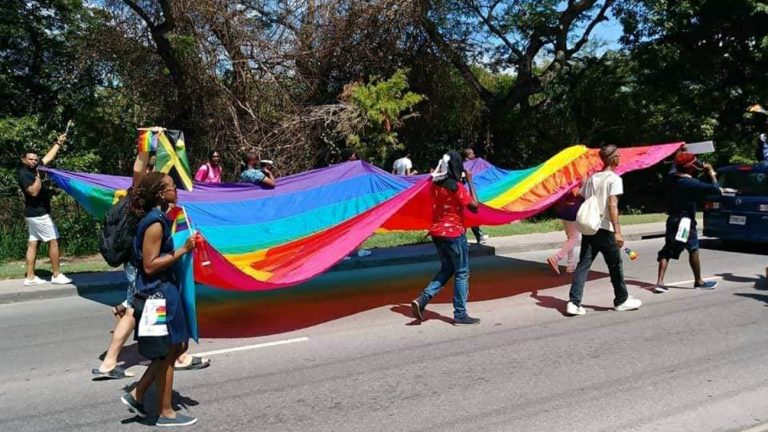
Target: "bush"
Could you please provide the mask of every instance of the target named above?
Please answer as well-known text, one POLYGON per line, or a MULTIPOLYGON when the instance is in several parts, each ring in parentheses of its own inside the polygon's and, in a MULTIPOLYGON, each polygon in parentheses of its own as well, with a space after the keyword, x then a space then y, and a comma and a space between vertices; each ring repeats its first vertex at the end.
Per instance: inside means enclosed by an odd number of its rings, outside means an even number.
MULTIPOLYGON (((93 220, 70 196, 64 195, 55 196, 52 203, 52 216, 62 237, 61 248, 62 257, 87 256, 97 254, 101 229, 101 224, 93 220)), ((20 197, 0 199, 0 205, 4 209, 0 216, 0 262, 24 260, 28 236, 27 226, 23 216, 23 201, 20 197)), ((40 245, 38 253, 38 258, 48 257, 47 245, 40 245)))

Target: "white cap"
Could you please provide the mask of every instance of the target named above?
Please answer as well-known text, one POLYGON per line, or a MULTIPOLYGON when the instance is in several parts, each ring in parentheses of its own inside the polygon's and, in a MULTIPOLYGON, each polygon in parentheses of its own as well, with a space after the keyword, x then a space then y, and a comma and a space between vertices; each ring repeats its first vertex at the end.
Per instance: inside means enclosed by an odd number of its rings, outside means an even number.
POLYGON ((270 165, 274 166, 274 164, 272 160, 263 159, 258 163, 263 164, 270 165))

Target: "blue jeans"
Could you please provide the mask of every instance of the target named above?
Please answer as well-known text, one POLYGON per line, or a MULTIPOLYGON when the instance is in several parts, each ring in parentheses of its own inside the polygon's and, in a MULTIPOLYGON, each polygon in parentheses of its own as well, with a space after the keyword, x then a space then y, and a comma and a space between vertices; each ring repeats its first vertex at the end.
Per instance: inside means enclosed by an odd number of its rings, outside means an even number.
POLYGON ((124 264, 124 273, 127 280, 128 284, 126 295, 126 299, 124 305, 127 307, 134 308, 134 296, 137 292, 136 285, 137 269, 129 262, 124 264))
POLYGON ((424 306, 439 292, 451 277, 455 275, 454 286, 454 318, 458 319, 467 317, 466 305, 468 296, 469 263, 468 258, 468 246, 465 233, 458 237, 454 238, 432 237, 441 263, 441 268, 421 294, 424 306))
POLYGON ((618 306, 626 301, 628 297, 628 292, 624 281, 622 260, 621 253, 616 243, 615 233, 601 228, 596 234, 591 236, 583 235, 581 244, 580 259, 575 271, 569 295, 570 301, 576 305, 581 305, 584 287, 592 264, 598 253, 602 253, 608 268, 612 285, 614 289, 614 306, 618 306))

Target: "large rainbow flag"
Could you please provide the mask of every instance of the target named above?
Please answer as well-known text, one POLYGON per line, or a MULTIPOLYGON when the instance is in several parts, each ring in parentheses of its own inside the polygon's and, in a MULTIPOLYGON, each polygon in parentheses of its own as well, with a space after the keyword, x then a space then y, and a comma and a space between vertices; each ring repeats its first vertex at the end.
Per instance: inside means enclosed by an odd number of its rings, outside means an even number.
MULTIPOLYGON (((427 176, 398 177, 361 161, 343 163, 278 179, 276 188, 271 189, 245 184, 196 184, 193 191, 179 191, 179 203, 186 211, 187 222, 202 234, 204 241, 191 260, 194 271, 187 274, 197 283, 219 289, 242 291, 265 291, 296 285, 322 273, 341 260, 377 230, 423 230, 429 227, 431 219, 430 181, 427 176)), ((530 217, 544 210, 570 189, 579 185, 584 178, 602 167, 597 150, 580 145, 567 148, 542 164, 528 169, 516 170, 500 169, 481 159, 468 161, 465 166, 472 172, 482 205, 478 212, 465 214, 468 225, 499 225, 530 217)), ((131 183, 127 177, 48 170, 49 176, 55 183, 72 196, 96 219, 102 216, 131 183)), ((619 174, 652 166, 675 152, 683 143, 621 149, 621 164, 617 170, 619 174)))

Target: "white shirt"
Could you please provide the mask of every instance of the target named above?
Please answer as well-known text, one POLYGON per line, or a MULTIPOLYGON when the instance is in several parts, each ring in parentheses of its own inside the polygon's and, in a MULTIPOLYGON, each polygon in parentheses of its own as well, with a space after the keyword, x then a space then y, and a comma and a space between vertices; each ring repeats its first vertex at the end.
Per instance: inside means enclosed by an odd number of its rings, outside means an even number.
POLYGON ((609 217, 609 213, 607 210, 609 196, 618 196, 623 194, 623 181, 621 177, 612 171, 602 171, 595 174, 585 181, 584 185, 581 191, 581 195, 586 199, 599 192, 594 187, 603 188, 603 182, 607 181, 607 193, 600 204, 604 211, 604 216, 600 228, 613 232, 615 231, 609 217))
POLYGON ((412 161, 407 157, 403 157, 395 161, 393 165, 393 169, 397 175, 408 175, 413 166, 412 165, 412 161))

